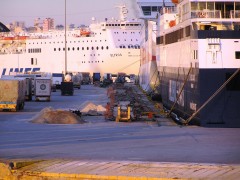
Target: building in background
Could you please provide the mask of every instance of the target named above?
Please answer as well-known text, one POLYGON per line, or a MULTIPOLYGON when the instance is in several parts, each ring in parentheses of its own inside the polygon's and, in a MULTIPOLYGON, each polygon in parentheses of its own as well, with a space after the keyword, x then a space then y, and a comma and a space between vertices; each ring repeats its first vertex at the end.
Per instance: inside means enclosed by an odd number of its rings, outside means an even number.
POLYGON ((47 18, 43 20, 43 31, 48 31, 54 29, 54 19, 50 18, 47 18))
POLYGON ((25 29, 25 22, 21 21, 15 21, 12 23, 14 28, 18 27, 24 29, 25 29))
POLYGON ((18 33, 24 31, 26 27, 25 26, 25 22, 21 21, 15 21, 13 22, 8 24, 7 27, 12 31, 16 33, 18 33))

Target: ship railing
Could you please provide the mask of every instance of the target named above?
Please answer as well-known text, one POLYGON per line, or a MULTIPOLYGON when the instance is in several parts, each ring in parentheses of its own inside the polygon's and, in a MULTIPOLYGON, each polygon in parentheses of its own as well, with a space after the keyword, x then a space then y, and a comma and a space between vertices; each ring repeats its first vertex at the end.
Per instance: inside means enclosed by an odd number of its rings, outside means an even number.
POLYGON ((29 36, 30 39, 51 39, 51 37, 49 36, 29 36))
POLYGON ((221 18, 221 11, 219 10, 214 10, 216 11, 210 10, 199 10, 195 11, 193 11, 191 12, 191 16, 192 20, 194 18, 221 18))
POLYGON ((234 18, 240 18, 240 10, 231 10, 230 13, 230 18, 234 19, 232 18, 236 19, 234 18))

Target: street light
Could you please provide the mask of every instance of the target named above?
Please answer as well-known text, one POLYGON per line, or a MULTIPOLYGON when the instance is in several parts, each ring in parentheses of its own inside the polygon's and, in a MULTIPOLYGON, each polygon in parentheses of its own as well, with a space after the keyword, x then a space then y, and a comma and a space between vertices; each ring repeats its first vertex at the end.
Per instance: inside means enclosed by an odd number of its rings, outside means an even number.
POLYGON ((65 56, 64 71, 64 75, 66 75, 67 71, 67 38, 66 27, 67 25, 66 20, 67 22, 66 17, 66 0, 65 1, 65 56))

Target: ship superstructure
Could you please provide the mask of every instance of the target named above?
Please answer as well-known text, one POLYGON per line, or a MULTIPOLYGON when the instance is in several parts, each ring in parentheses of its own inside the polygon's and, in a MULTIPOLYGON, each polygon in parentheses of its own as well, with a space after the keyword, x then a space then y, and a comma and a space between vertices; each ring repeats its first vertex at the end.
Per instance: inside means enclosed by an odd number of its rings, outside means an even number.
POLYGON ((159 75, 160 84, 157 88, 161 95, 164 107, 178 116, 176 119, 182 119, 181 122, 193 123, 207 126, 240 127, 239 117, 240 115, 239 107, 240 97, 240 73, 239 75, 240 62, 240 0, 231 1, 217 0, 219 1, 207 0, 174 0, 175 6, 171 7, 164 7, 159 11, 157 25, 157 50, 156 48, 157 55, 156 59, 159 75))
MULTIPOLYGON (((138 74, 140 61, 140 33, 141 25, 139 21, 135 19, 127 20, 126 15, 127 11, 126 6, 119 6, 121 11, 121 19, 118 20, 112 19, 99 22, 93 17, 90 27, 83 27, 66 31, 67 40, 66 44, 67 62, 67 71, 76 72, 95 72, 116 74, 119 72, 123 72, 129 74, 138 74)), ((11 32, 2 32, 0 35, 0 75, 7 75, 16 72, 26 73, 37 71, 55 73, 62 73, 65 68, 65 31, 57 30, 38 33, 27 33, 15 34, 11 32)))

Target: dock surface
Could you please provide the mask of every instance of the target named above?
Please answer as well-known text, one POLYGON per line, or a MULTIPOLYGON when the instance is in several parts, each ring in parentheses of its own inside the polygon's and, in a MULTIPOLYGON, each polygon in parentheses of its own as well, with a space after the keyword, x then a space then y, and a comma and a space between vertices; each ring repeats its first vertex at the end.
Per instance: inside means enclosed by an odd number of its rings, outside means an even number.
POLYGON ((59 91, 53 92, 50 102, 36 102, 34 101, 26 102, 24 110, 17 112, 0 112, 0 179, 4 179, 4 173, 7 178, 12 176, 20 178, 37 177, 34 179, 105 179, 151 179, 169 178, 172 179, 180 178, 185 179, 238 179, 239 175, 240 155, 240 132, 238 128, 208 128, 193 126, 179 126, 173 123, 170 119, 157 117, 156 121, 122 122, 108 121, 104 119, 104 116, 84 116, 86 123, 80 124, 40 124, 30 123, 31 119, 45 107, 51 107, 55 109, 73 109, 87 102, 91 102, 103 105, 108 102, 106 90, 108 89, 96 87, 91 85, 87 85, 78 90, 75 90, 73 96, 61 96, 59 91), (29 160, 34 163, 27 163, 29 160))
MULTIPOLYGON (((161 163, 155 162, 121 161, 105 161, 83 160, 78 161, 74 160, 66 160, 57 159, 53 160, 47 160, 25 164, 20 161, 13 162, 14 166, 20 166, 16 169, 10 170, 9 171, 8 175, 2 176, 0 174, 0 179, 12 179, 16 178, 21 179, 26 179, 26 180, 35 178, 50 179, 48 180, 55 179, 101 179, 124 180, 128 179, 132 180, 133 179, 149 180, 166 179, 223 179, 234 180, 240 178, 240 165, 201 164, 197 163, 161 163)), ((4 166, 7 170, 7 165, 4 166)), ((0 167, 4 165, 3 163, 0 167)))

